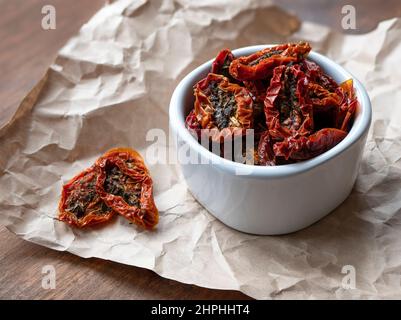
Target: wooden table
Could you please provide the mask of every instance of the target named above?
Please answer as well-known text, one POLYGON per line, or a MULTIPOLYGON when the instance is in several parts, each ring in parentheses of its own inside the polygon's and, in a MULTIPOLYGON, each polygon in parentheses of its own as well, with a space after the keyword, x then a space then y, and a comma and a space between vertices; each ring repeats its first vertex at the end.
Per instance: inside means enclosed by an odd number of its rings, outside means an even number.
MULTIPOLYGON (((238 292, 232 291, 210 290, 161 278, 151 271, 97 259, 82 259, 66 252, 58 252, 24 241, 7 231, 4 227, 0 227, 0 298, 7 299, 153 299, 247 299, 248 297, 238 292), (44 290, 41 285, 42 277, 42 268, 46 265, 54 265, 56 272, 57 281, 55 290, 44 290)), ((21 100, 35 83, 39 80, 53 60, 59 48, 104 4, 103 0, 0 0, 0 126, 9 120, 21 100), (47 4, 55 5, 57 12, 57 30, 44 31, 41 27, 41 8, 47 4)), ((401 4, 399 0, 361 0, 357 1, 305 0, 275 0, 281 6, 294 12, 301 18, 328 25, 341 32, 341 9, 344 4, 351 4, 356 7, 357 19, 357 29, 352 33, 362 33, 374 29, 379 21, 396 16, 401 16, 401 4)))

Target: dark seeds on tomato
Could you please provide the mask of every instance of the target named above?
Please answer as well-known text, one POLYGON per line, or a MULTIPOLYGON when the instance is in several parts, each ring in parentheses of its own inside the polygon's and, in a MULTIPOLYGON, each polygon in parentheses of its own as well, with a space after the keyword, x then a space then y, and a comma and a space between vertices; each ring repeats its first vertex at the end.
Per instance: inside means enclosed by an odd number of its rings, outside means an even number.
POLYGON ((279 102, 280 114, 280 122, 285 126, 289 128, 294 126, 294 129, 298 129, 298 125, 302 122, 301 115, 301 111, 298 104, 298 99, 296 95, 297 82, 294 76, 290 71, 290 68, 287 68, 283 76, 284 80, 284 86, 282 91, 280 94, 278 104, 279 102))
POLYGON ((66 201, 66 208, 65 210, 75 215, 79 219, 83 218, 88 213, 87 211, 88 205, 95 201, 97 202, 95 206, 91 208, 90 212, 93 213, 102 214, 108 213, 111 209, 97 196, 95 189, 95 183, 96 179, 93 177, 87 181, 84 176, 83 178, 72 185, 72 189, 66 201))
POLYGON ((237 107, 236 101, 234 95, 226 92, 221 89, 216 82, 211 82, 209 86, 210 94, 209 99, 214 109, 213 120, 218 128, 221 130, 230 126, 230 119, 235 115, 237 107))
POLYGON ((139 202, 141 193, 141 183, 135 181, 130 177, 124 174, 118 167, 113 165, 106 167, 106 178, 104 184, 104 188, 106 192, 117 196, 121 196, 128 205, 133 206, 139 206, 139 202))
POLYGON ((258 64, 263 60, 270 58, 271 56, 279 54, 283 52, 283 50, 273 50, 266 53, 254 60, 249 63, 250 66, 254 66, 258 64))

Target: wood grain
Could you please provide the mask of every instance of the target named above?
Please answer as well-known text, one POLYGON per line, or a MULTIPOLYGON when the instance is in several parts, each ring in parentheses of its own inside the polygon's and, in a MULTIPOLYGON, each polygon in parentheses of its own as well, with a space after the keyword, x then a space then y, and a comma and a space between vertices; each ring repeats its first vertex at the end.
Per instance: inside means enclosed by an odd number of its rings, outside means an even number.
MULTIPOLYGON (((22 240, 8 231, 0 226, 0 299, 247 299, 248 297, 238 292, 230 291, 210 290, 161 278, 151 271, 97 259, 83 259, 65 252, 56 252, 22 240), (41 287, 42 269, 46 265, 53 265, 56 270, 56 290, 46 290, 41 287)), ((104 4, 104 0, 0 0, 0 126, 9 120, 21 100, 41 77, 52 62, 59 48, 78 31, 80 26, 86 21, 104 4), (41 7, 47 4, 55 5, 57 12, 57 30, 44 31, 41 27, 41 7)), ((378 0, 341 1, 321 0, 275 0, 279 5, 296 13, 300 18, 328 25, 341 32, 341 7, 345 4, 355 5, 357 12, 357 30, 346 31, 353 33, 362 33, 374 29, 379 21, 396 16, 401 16, 401 2, 397 0, 382 1, 378 0)))

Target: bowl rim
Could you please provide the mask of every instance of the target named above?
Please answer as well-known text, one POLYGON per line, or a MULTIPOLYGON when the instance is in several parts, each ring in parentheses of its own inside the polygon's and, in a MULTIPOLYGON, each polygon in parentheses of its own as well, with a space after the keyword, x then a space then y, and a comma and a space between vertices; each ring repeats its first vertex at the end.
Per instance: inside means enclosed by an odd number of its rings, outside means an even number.
MULTIPOLYGON (((360 106, 360 111, 350 131, 344 139, 338 144, 329 150, 311 159, 292 164, 288 164, 276 166, 260 166, 238 163, 221 157, 213 153, 200 144, 191 134, 185 126, 185 121, 186 115, 179 111, 186 109, 182 102, 185 98, 186 91, 201 79, 201 75, 207 72, 210 68, 214 58, 202 64, 190 72, 179 82, 172 95, 169 108, 169 123, 172 133, 178 136, 188 144, 189 148, 193 150, 202 157, 207 160, 207 164, 210 164, 230 174, 237 175, 242 173, 249 177, 255 177, 278 178, 299 174, 310 170, 338 156, 348 149, 364 136, 369 129, 372 116, 371 103, 367 91, 359 80, 349 72, 339 65, 327 57, 312 50, 307 57, 318 64, 331 76, 334 72, 346 79, 352 78, 360 106)), ((275 46, 275 44, 268 45, 256 45, 239 48, 232 51, 236 57, 248 55, 265 48, 275 46)))

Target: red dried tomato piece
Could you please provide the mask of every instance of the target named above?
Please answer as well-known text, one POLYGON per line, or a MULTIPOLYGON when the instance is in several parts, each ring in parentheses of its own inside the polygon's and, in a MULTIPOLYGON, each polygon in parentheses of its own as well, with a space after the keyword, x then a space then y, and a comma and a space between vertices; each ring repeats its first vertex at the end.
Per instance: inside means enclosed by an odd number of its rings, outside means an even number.
POLYGON ((342 97, 335 92, 331 92, 319 84, 310 82, 308 85, 308 97, 312 103, 314 109, 317 109, 317 111, 324 111, 328 109, 326 108, 331 108, 337 106, 341 103, 342 97))
POLYGON ((349 132, 353 118, 358 107, 359 103, 357 99, 352 99, 350 102, 340 107, 340 112, 344 112, 345 114, 344 118, 340 127, 339 126, 340 130, 341 130, 349 132), (346 109, 346 111, 342 110, 346 109))
POLYGON ((243 80, 243 84, 248 90, 252 95, 254 97, 254 101, 264 103, 264 100, 266 96, 267 87, 268 88, 270 83, 270 79, 265 79, 267 80, 244 81, 243 80))
POLYGON ((194 110, 191 110, 191 111, 186 118, 185 124, 187 129, 189 130, 192 135, 198 139, 200 138, 201 131, 200 130, 202 129, 195 115, 194 110))
POLYGON ((231 80, 232 80, 232 78, 229 72, 229 67, 231 63, 234 59, 234 57, 232 53, 229 49, 223 49, 223 50, 219 52, 214 61, 212 64, 211 73, 223 75, 224 76, 231 80))
POLYGON ((314 129, 318 130, 322 128, 329 128, 336 127, 336 118, 339 106, 343 98, 337 92, 331 92, 320 85, 316 83, 308 83, 308 90, 307 97, 312 105, 313 109, 313 117, 314 129))
POLYGON ((307 160, 323 153, 332 148, 344 139, 348 132, 333 128, 326 128, 320 130, 313 134, 307 137, 303 136, 296 138, 290 137, 281 142, 274 143, 273 150, 276 156, 281 156, 286 159, 301 160, 307 160))
POLYGON ((308 97, 312 103, 314 111, 324 111, 328 107, 338 106, 342 102, 342 97, 336 92, 331 92, 319 84, 310 82, 308 85, 308 97))
POLYGON ((332 93, 336 91, 338 87, 338 85, 334 79, 333 79, 329 76, 325 74, 321 67, 314 62, 313 62, 309 60, 305 59, 300 62, 301 69, 305 74, 309 81, 314 83, 317 84, 322 87, 326 90, 332 93))
POLYGON ((264 111, 264 102, 266 95, 267 88, 269 87, 270 79, 265 80, 243 81, 243 85, 247 88, 251 95, 253 100, 253 122, 255 133, 255 138, 259 138, 262 133, 266 130, 266 121, 264 111))
POLYGON ((285 44, 276 46, 259 51, 251 55, 236 59, 231 62, 229 70, 230 74, 237 80, 253 80, 264 79, 271 76, 274 68, 280 65, 287 64, 291 62, 298 62, 307 56, 311 49, 309 43, 303 42, 296 44, 285 44))
POLYGON ((141 156, 134 150, 127 148, 117 148, 109 151, 96 161, 96 166, 98 169, 98 175, 96 185, 97 192, 102 200, 112 209, 129 220, 142 227, 149 229, 153 228, 158 222, 158 211, 155 205, 152 191, 153 189, 152 180, 141 156))
POLYGON ((358 103, 355 97, 352 78, 339 85, 330 77, 324 73, 322 69, 315 63, 304 59, 301 64, 301 68, 305 73, 310 82, 308 88, 308 97, 310 98, 313 108, 315 130, 326 127, 334 127, 345 131, 349 131, 350 123, 354 116, 358 103))
POLYGON ((96 192, 96 183, 98 175, 95 167, 88 168, 73 178, 67 183, 63 187, 61 198, 59 205, 59 219, 73 226, 81 228, 91 226, 100 223, 108 221, 114 216, 115 212, 110 207, 106 205, 96 192))
POLYGON ((352 120, 354 116, 359 103, 355 95, 355 92, 353 86, 353 80, 349 79, 340 84, 337 93, 342 96, 342 101, 340 102, 336 117, 336 128, 338 128, 345 131, 349 131, 352 120))
POLYGON ((269 166, 273 166, 276 165, 276 157, 273 150, 273 143, 268 130, 261 135, 259 142, 258 149, 258 153, 257 151, 259 163, 261 165, 269 166))
POLYGON ((251 96, 247 89, 236 84, 231 83, 225 76, 209 73, 207 77, 196 84, 194 88, 195 101, 194 108, 194 114, 202 129, 212 129, 211 137, 213 141, 219 142, 223 138, 230 136, 239 136, 244 135, 246 129, 252 128, 253 120, 253 101, 251 96))
POLYGON ((308 84, 305 74, 301 71, 299 65, 284 65, 275 68, 265 100, 265 113, 267 126, 271 138, 276 141, 292 136, 293 137, 308 135, 313 131, 313 123, 312 106, 309 102, 305 100, 308 84))

